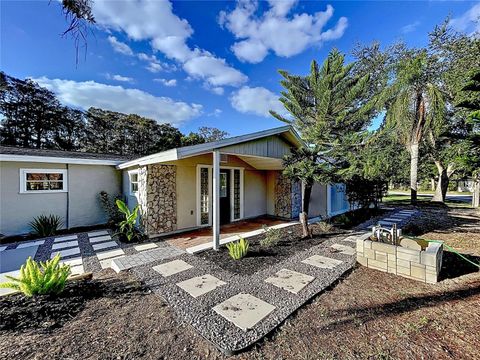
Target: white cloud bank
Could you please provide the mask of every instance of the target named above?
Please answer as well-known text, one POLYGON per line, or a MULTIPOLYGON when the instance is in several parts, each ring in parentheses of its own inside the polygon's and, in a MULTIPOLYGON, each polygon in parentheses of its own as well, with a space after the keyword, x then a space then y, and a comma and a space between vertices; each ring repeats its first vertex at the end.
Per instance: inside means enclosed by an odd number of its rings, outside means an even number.
POLYGON ((323 31, 324 27, 333 15, 334 8, 328 4, 325 11, 317 12, 311 15, 306 13, 289 15, 293 7, 297 4, 297 0, 269 0, 269 10, 264 12, 261 16, 257 16, 258 4, 257 0, 238 0, 234 10, 230 12, 222 11, 219 16, 219 24, 232 32, 239 41, 234 43, 232 50, 239 60, 252 63, 260 63, 271 50, 278 56, 289 57, 299 54, 309 47, 315 45, 320 45, 324 42, 342 37, 348 25, 348 19, 342 16, 333 28, 323 31))
POLYGON ((107 85, 93 81, 77 82, 72 80, 52 79, 43 77, 32 80, 54 92, 62 103, 72 106, 87 109, 90 107, 97 107, 108 110, 130 114, 134 113, 143 116, 154 119, 160 123, 171 123, 177 125, 198 116, 202 113, 202 105, 192 103, 188 104, 184 102, 177 102, 170 98, 166 97, 157 97, 144 91, 137 89, 127 89, 120 86, 107 85))
POLYGON ((158 82, 168 87, 175 87, 177 85, 177 81, 176 79, 172 79, 154 78, 156 79, 152 79, 156 82, 158 82))
POLYGON ((138 41, 145 40, 149 41, 154 50, 161 51, 168 58, 179 62, 190 77, 199 79, 214 87, 225 86, 239 86, 248 80, 247 76, 236 69, 227 64, 225 60, 217 57, 205 50, 197 48, 190 48, 186 41, 193 35, 193 30, 187 21, 176 16, 172 10, 172 5, 169 1, 147 0, 124 0, 120 1, 97 1, 93 3, 93 12, 97 23, 109 29, 124 32, 133 40, 138 41))
POLYGON ((470 35, 480 37, 480 3, 479 2, 459 17, 451 19, 449 23, 455 30, 468 33, 470 35))
POLYGON ((230 101, 233 108, 242 113, 248 113, 266 117, 270 116, 269 110, 273 110, 279 113, 285 112, 285 109, 283 105, 279 100, 279 96, 264 87, 251 87, 245 86, 237 91, 233 92, 230 101))

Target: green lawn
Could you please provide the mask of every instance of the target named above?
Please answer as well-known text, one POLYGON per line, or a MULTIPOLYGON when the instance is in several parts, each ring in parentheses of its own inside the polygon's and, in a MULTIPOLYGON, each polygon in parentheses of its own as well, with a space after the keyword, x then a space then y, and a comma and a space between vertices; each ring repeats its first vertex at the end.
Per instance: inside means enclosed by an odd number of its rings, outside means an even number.
MULTIPOLYGON (((406 195, 388 195, 383 198, 383 203, 389 205, 410 205, 410 194, 406 195)), ((417 197, 418 201, 418 205, 423 206, 421 205, 436 206, 444 206, 437 203, 432 202, 430 196, 426 196, 418 195, 417 197)), ((463 208, 471 208, 471 204, 469 203, 457 201, 447 200, 444 204, 450 207, 463 208)))

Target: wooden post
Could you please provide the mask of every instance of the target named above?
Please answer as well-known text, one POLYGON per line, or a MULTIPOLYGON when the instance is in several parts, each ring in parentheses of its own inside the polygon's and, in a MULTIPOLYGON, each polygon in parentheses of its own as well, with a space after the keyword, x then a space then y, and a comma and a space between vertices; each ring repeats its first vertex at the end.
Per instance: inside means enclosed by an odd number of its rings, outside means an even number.
POLYGON ((220 240, 220 153, 218 150, 214 150, 213 153, 213 208, 213 244, 213 249, 218 251, 220 240))

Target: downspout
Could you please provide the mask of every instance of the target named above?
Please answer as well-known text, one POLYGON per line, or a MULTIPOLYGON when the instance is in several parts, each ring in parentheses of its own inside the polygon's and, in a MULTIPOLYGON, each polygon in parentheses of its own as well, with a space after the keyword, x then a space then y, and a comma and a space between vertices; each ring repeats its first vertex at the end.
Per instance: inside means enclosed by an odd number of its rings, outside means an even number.
POLYGON ((69 170, 69 165, 67 162, 66 166, 67 174, 67 180, 66 205, 66 221, 65 223, 66 229, 69 229, 69 220, 70 208, 69 210, 70 202, 70 197, 69 170))

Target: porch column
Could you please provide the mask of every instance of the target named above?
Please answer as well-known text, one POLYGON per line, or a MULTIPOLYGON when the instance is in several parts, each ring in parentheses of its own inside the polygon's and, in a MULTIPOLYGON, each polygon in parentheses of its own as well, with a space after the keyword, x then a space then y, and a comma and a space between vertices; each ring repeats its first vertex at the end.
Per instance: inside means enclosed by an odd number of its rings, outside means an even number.
POLYGON ((220 153, 218 150, 214 150, 213 153, 213 208, 213 244, 213 249, 218 251, 220 240, 220 153))

